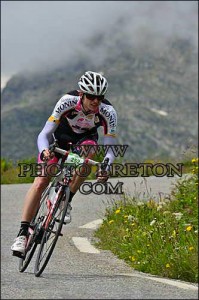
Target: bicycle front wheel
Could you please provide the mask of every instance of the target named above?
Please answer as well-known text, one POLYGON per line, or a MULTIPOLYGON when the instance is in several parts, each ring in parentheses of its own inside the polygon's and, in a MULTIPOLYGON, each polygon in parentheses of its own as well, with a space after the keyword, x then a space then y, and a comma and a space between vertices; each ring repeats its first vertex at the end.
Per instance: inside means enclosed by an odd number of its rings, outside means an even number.
POLYGON ((19 261, 19 270, 20 272, 24 272, 28 266, 34 254, 37 247, 37 246, 41 240, 42 228, 40 230, 41 224, 47 212, 46 204, 46 200, 48 196, 50 187, 50 183, 49 185, 44 192, 41 198, 40 204, 38 209, 32 221, 29 229, 29 233, 28 240, 26 248, 25 256, 20 258, 19 261))
POLYGON ((47 265, 52 254, 58 239, 62 234, 61 233, 62 227, 64 223, 64 217, 65 217, 68 205, 69 193, 69 187, 66 188, 66 189, 61 192, 60 199, 57 200, 57 204, 54 209, 52 217, 47 226, 45 229, 37 255, 36 259, 34 272, 36 277, 39 277, 42 273, 47 265))
POLYGON ((31 246, 28 251, 27 251, 25 256, 20 258, 19 263, 19 270, 20 272, 24 272, 28 266, 34 254, 37 247, 37 244, 33 242, 33 243, 32 242, 32 238, 30 235, 29 239, 30 237, 30 244, 31 242, 33 244, 31 245, 31 246))

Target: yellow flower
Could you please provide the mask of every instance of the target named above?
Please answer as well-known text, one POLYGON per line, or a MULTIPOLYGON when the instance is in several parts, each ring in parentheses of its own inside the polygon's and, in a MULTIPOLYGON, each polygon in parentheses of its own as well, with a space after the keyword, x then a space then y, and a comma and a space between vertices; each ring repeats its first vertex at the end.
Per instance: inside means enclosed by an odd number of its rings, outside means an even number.
POLYGON ((186 231, 191 231, 192 230, 192 226, 188 226, 186 229, 186 231))
POLYGON ((137 250, 137 253, 142 253, 142 251, 141 250, 137 250))
POLYGON ((133 261, 135 261, 136 260, 134 256, 132 256, 131 259, 133 261))
POLYGON ((193 158, 192 161, 192 163, 198 162, 198 158, 193 158))
POLYGON ((120 213, 120 209, 118 209, 115 211, 115 215, 116 214, 120 213))
POLYGON ((170 268, 170 264, 168 262, 166 265, 166 268, 170 268))
POLYGON ((195 248, 191 246, 190 246, 189 249, 189 251, 191 251, 195 248))
POLYGON ((113 220, 111 220, 107 223, 111 224, 115 221, 113 220))

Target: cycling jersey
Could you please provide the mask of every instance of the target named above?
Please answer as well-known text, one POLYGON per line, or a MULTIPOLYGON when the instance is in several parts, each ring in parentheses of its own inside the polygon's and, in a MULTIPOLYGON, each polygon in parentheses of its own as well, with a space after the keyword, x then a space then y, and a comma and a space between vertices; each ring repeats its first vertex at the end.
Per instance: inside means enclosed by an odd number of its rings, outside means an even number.
MULTIPOLYGON (((98 137, 97 132, 97 127, 98 129, 101 125, 104 129, 104 144, 109 145, 115 144, 116 131, 117 121, 117 115, 115 110, 110 102, 106 99, 103 100, 97 109, 93 112, 94 111, 85 112, 82 106, 82 100, 77 89, 64 95, 57 103, 52 113, 38 137, 38 146, 40 154, 44 149, 49 149, 49 145, 53 140, 52 132, 58 140, 64 140, 64 137, 70 135, 77 139, 81 139, 87 136, 93 135, 95 141, 98 137)), ((111 163, 114 159, 112 151, 108 151, 105 157, 109 157, 111 163)))

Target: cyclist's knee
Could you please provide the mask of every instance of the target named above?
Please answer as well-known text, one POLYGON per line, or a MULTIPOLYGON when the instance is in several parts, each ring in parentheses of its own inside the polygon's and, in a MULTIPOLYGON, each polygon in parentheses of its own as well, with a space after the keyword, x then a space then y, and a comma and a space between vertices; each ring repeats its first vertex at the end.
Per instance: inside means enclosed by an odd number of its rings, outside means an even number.
POLYGON ((94 157, 95 153, 96 153, 95 148, 98 144, 97 143, 95 140, 85 140, 80 144, 83 149, 83 153, 87 153, 86 157, 90 159, 92 159, 94 157))
POLYGON ((49 179, 47 178, 42 177, 39 177, 35 178, 35 179, 33 183, 34 189, 38 191, 39 192, 43 192, 43 191, 47 186, 49 183, 49 179))

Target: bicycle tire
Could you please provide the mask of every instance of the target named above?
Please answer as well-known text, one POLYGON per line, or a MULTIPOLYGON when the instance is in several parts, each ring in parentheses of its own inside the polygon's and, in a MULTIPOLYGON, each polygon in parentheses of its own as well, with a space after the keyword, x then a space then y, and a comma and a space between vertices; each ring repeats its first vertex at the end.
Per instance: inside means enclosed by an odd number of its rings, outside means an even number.
POLYGON ((61 232, 64 222, 64 218, 66 214, 68 204, 69 194, 69 188, 68 186, 62 191, 62 195, 61 195, 59 200, 58 201, 58 205, 56 206, 55 207, 52 218, 44 232, 42 240, 37 254, 34 271, 36 277, 39 277, 42 273, 46 267, 49 261, 52 254, 61 232), (62 201, 64 201, 64 205, 60 209, 62 201))
MULTIPOLYGON (((38 245, 38 237, 39 231, 38 233, 34 235, 34 232, 33 235, 29 233, 29 238, 28 245, 29 243, 28 249, 25 255, 25 257, 21 257, 19 260, 19 270, 20 272, 24 272, 27 268, 33 256, 38 245)), ((48 196, 51 185, 50 183, 48 187, 47 187, 42 195, 39 207, 31 223, 33 227, 38 228, 38 227, 41 222, 42 215, 43 216, 44 216, 46 212, 45 211, 46 208, 44 208, 45 204, 46 197, 48 196)))
POLYGON ((19 270, 20 272, 24 272, 27 268, 34 254, 37 247, 37 245, 38 244, 34 243, 30 250, 26 255, 25 258, 20 258, 19 261, 19 270))

